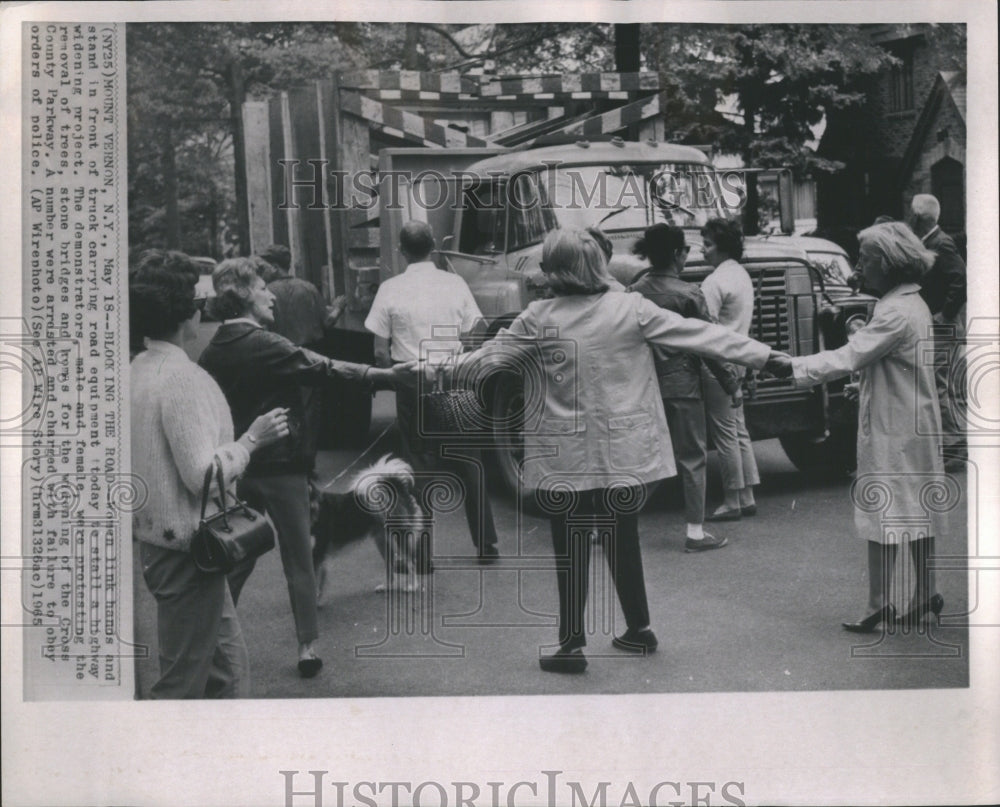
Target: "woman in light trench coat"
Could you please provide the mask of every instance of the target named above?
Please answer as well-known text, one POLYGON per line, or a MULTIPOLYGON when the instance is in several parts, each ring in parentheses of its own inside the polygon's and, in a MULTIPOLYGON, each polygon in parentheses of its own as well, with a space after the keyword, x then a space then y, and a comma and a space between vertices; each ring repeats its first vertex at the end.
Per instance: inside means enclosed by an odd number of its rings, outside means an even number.
POLYGON ((958 492, 953 482, 944 476, 940 451, 941 424, 932 357, 927 354, 932 342, 932 318, 919 293, 918 279, 932 266, 935 257, 905 225, 895 222, 876 225, 859 233, 860 250, 859 269, 864 276, 865 290, 879 297, 870 322, 851 336, 845 347, 808 356, 779 359, 784 366, 777 375, 792 375, 797 386, 810 386, 860 370, 857 478, 852 488, 857 534, 867 542, 870 614, 857 622, 845 622, 842 627, 853 632, 873 632, 880 623, 895 620, 895 610, 890 600, 890 583, 899 544, 908 544, 915 570, 913 601, 903 620, 913 624, 930 611, 937 617, 943 607, 943 598, 935 592, 930 562, 934 549, 934 538, 946 531, 946 509, 958 502, 958 492))
POLYGON ((649 345, 690 352, 714 359, 762 368, 772 353, 770 347, 718 325, 686 318, 665 310, 640 295, 611 290, 604 253, 590 234, 573 230, 551 231, 543 243, 542 268, 555 297, 532 302, 511 325, 478 351, 460 357, 455 382, 463 386, 476 386, 475 379, 504 362, 519 361, 525 382, 523 482, 549 516, 556 561, 560 608, 559 650, 539 659, 544 671, 574 673, 586 669, 584 620, 592 536, 600 536, 628 629, 611 642, 620 649, 645 654, 655 651, 658 642, 650 626, 638 532, 638 513, 644 498, 644 485, 676 475, 672 447, 649 345))

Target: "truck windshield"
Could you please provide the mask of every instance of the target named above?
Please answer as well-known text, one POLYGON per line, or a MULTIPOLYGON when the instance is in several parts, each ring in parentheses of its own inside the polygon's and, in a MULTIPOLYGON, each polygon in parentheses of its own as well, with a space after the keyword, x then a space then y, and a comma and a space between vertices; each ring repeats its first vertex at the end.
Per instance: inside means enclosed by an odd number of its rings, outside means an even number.
POLYGON ((555 211, 561 227, 578 228, 599 226, 606 231, 642 229, 652 224, 662 222, 680 227, 697 228, 711 218, 725 215, 715 172, 709 166, 691 163, 668 163, 664 164, 629 164, 554 166, 550 168, 542 184, 548 197, 546 205, 555 211))

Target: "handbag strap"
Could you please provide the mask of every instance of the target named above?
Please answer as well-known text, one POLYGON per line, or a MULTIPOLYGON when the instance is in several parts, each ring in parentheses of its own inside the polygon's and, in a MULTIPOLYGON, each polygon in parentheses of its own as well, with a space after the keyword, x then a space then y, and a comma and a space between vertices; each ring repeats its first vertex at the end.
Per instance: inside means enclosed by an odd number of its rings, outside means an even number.
POLYGON ((213 462, 207 469, 205 473, 203 485, 200 515, 200 521, 205 522, 206 511, 209 498, 212 475, 214 467, 214 457, 213 462))
POLYGON ((219 502, 222 515, 223 527, 228 531, 229 527, 228 522, 228 509, 226 503, 226 493, 225 483, 221 461, 217 456, 213 458, 213 462, 216 472, 217 485, 219 493, 219 502))
POLYGON ((222 465, 218 457, 214 456, 212 462, 206 471, 203 484, 202 497, 200 515, 200 520, 204 523, 206 514, 207 506, 209 500, 213 471, 215 472, 219 494, 220 507, 225 523, 225 499, 226 493, 222 465))

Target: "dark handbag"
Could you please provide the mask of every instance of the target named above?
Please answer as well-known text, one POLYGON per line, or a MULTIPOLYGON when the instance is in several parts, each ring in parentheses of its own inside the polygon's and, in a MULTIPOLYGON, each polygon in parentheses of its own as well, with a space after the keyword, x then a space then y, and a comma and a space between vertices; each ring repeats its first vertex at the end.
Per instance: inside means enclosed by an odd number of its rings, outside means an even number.
POLYGON ((200 522, 191 544, 191 552, 195 564, 200 571, 207 573, 227 573, 243 560, 257 557, 274 548, 275 538, 273 527, 265 517, 229 492, 233 504, 227 504, 227 497, 221 464, 216 457, 206 472, 203 486, 200 522), (219 512, 207 518, 206 513, 213 470, 216 474, 219 496, 218 500, 219 512))
POLYGON ((420 424, 425 435, 440 435, 473 434, 483 431, 486 420, 486 415, 475 392, 471 390, 461 389, 444 389, 443 380, 443 368, 439 368, 435 381, 435 390, 419 395, 420 424))

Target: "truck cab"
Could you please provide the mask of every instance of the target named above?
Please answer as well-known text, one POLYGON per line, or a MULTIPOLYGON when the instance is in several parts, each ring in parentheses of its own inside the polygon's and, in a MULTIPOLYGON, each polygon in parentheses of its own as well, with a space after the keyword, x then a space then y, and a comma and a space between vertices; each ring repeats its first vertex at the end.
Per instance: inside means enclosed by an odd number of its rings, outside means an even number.
MULTIPOLYGON (((712 269, 703 256, 700 228, 709 218, 738 215, 744 198, 740 185, 715 172, 704 151, 688 146, 616 140, 576 143, 500 153, 451 170, 446 180, 439 170, 414 174, 406 206, 407 215, 429 221, 439 236, 438 265, 466 280, 493 334, 511 321, 532 301, 548 293, 540 267, 543 239, 552 228, 600 228, 614 245, 609 272, 626 287, 649 269, 648 263, 631 252, 645 228, 660 221, 684 228, 690 251, 683 278, 698 284, 712 269), (438 201, 434 206, 414 203, 421 199, 438 201)), ((866 317, 874 300, 852 292, 846 281, 851 268, 841 247, 822 239, 772 236, 746 237, 743 263, 755 284, 755 311, 750 335, 778 350, 802 356, 845 343, 849 317, 866 317)), ((746 421, 753 439, 778 438, 798 468, 816 474, 837 475, 853 468, 856 412, 842 394, 843 380, 811 390, 796 390, 789 381, 748 373, 745 379, 746 421)), ((500 375, 490 389, 487 402, 496 421, 511 424, 526 404, 516 374, 500 375)), ((517 488, 520 454, 517 434, 497 429, 496 463, 508 488, 517 488)), ((382 220, 384 229, 393 229, 391 214, 382 220)))

